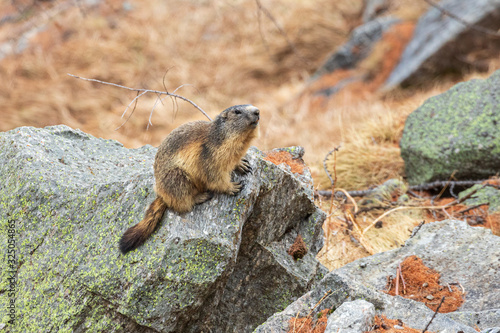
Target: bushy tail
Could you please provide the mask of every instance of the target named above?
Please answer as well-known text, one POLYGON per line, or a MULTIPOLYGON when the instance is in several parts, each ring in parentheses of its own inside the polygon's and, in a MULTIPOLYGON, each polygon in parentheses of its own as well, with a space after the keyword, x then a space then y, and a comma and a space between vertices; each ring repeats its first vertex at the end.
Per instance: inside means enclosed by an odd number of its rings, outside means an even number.
POLYGON ((144 219, 136 225, 128 229, 123 235, 119 243, 120 251, 124 254, 135 249, 143 244, 152 233, 153 233, 161 219, 167 207, 166 203, 162 199, 161 197, 157 197, 151 204, 147 210, 144 219))

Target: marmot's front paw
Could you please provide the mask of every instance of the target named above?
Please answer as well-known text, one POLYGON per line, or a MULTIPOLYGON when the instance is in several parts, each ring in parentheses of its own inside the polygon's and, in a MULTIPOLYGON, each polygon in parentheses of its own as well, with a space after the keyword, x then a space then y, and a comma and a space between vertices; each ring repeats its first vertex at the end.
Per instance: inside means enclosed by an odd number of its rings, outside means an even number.
POLYGON ((233 186, 233 187, 229 192, 230 195, 235 195, 239 193, 243 188, 244 186, 242 182, 243 181, 238 181, 240 182, 232 182, 233 186))
POLYGON ((240 162, 240 163, 235 169, 236 172, 243 175, 248 173, 252 171, 252 167, 251 167, 250 163, 247 158, 243 158, 240 162))

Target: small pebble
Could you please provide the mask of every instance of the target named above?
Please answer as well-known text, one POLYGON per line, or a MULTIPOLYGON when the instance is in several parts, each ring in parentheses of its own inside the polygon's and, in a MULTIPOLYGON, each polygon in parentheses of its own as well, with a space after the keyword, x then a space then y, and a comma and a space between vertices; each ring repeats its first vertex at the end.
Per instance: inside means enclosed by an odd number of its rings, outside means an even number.
POLYGON ((359 267, 362 268, 366 268, 367 264, 365 263, 360 263, 359 267))
POLYGON ((405 328, 403 327, 398 325, 394 325, 393 328, 396 329, 400 329, 401 330, 405 328))
POLYGON ((434 298, 435 297, 431 295, 427 295, 426 298, 429 300, 433 300, 434 298))
POLYGON ((428 283, 426 282, 424 282, 422 286, 423 288, 424 286, 424 288, 428 286, 428 283))

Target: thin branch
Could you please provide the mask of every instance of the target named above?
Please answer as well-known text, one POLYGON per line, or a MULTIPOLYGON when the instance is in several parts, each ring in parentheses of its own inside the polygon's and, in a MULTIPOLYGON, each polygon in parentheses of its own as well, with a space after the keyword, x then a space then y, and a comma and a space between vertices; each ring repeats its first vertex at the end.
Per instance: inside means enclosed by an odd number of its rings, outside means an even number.
MULTIPOLYGON (((328 169, 326 165, 326 162, 328 158, 332 153, 336 153, 340 148, 341 146, 339 145, 328 152, 325 157, 323 161, 323 163, 324 169, 331 183, 332 187, 335 185, 335 181, 332 178, 328 169)), ((326 192, 324 191, 319 191, 322 192, 326 192)), ((336 157, 335 155, 334 157, 336 157)), ((331 196, 331 193, 330 194, 331 196)))
POLYGON ((412 231, 412 233, 410 237, 411 238, 415 236, 420 229, 425 223, 425 220, 423 220, 423 221, 419 223, 419 225, 415 227, 412 231))
MULTIPOLYGON (((468 187, 485 182, 487 179, 483 180, 479 180, 459 181, 437 181, 429 183, 425 183, 420 185, 413 185, 408 188, 412 191, 422 191, 434 189, 441 188, 451 185, 461 187, 468 187)), ((366 196, 372 193, 374 189, 366 189, 368 190, 350 191, 346 192, 353 197, 361 197, 366 196)), ((317 191, 318 195, 328 198, 331 198, 332 192, 328 190, 320 190, 322 191, 317 191)), ((495 185, 485 184, 487 186, 498 187, 495 185)), ((323 163, 326 171, 325 163, 326 157, 323 163)), ((326 175, 329 175, 328 170, 326 175)), ((337 190, 335 194, 339 193, 337 190)))
POLYGON ((425 333, 428 328, 434 319, 440 308, 444 301, 445 297, 444 295, 441 300, 432 317, 422 332, 423 333, 425 333))
POLYGON ((438 10, 445 15, 446 15, 467 27, 483 33, 497 37, 500 37, 500 32, 490 29, 475 25, 468 22, 456 15, 450 12, 441 6, 429 0, 423 0, 427 3, 438 10))
POLYGON ((127 111, 132 104, 133 103, 135 102, 134 107, 131 112, 127 119, 118 127, 115 130, 115 131, 119 129, 126 124, 136 109, 138 99, 143 95, 147 93, 148 92, 143 92, 139 94, 139 92, 137 92, 137 96, 131 101, 123 113, 121 117, 122 118, 124 117, 127 111))
POLYGON ((400 271, 401 267, 400 264, 397 268, 396 273, 396 278, 395 295, 398 296, 399 294, 399 285, 400 271))
MULTIPOLYGON (((308 313, 307 316, 301 318, 306 318, 310 317, 313 311, 327 298, 334 293, 332 291, 331 289, 327 291, 323 296, 308 313)), ((305 323, 306 322, 302 322, 301 326, 299 327, 297 331, 295 329, 295 324, 297 320, 300 313, 300 309, 297 313, 296 317, 295 317, 293 330, 292 332, 300 332, 305 323)))
MULTIPOLYGON (((172 93, 166 91, 162 91, 146 89, 132 88, 117 84, 99 80, 95 79, 92 79, 81 77, 68 73, 69 76, 86 81, 92 82, 96 82, 102 84, 116 87, 132 91, 135 91, 142 94, 137 95, 134 99, 129 105, 122 116, 123 117, 130 106, 135 100, 136 102, 138 98, 147 93, 152 93, 157 94, 159 98, 161 95, 165 95, 170 96, 175 99, 177 98, 189 103, 197 109, 211 121, 213 120, 207 113, 196 104, 192 101, 185 97, 172 93)), ((148 129, 151 123, 151 117, 154 110, 159 100, 157 100, 150 115, 148 125, 148 129)), ((123 127, 123 124, 119 127, 118 128, 123 127)), ((127 122, 130 117, 127 119, 127 122)))
POLYGON ((156 107, 159 101, 161 102, 161 97, 159 96, 157 96, 157 98, 150 113, 147 126, 147 130, 149 130, 149 127, 152 126, 152 122, 151 121, 154 110, 156 107))
POLYGON ((472 196, 473 195, 480 189, 484 188, 484 184, 483 186, 477 189, 470 192, 470 193, 459 200, 456 200, 445 205, 439 206, 400 206, 386 212, 373 221, 370 225, 363 230, 363 235, 370 229, 379 221, 383 218, 391 213, 399 210, 408 209, 421 209, 438 210, 450 207, 451 206, 461 203, 472 196))
POLYGON ((491 203, 487 202, 485 203, 483 203, 469 207, 458 212, 456 213, 459 214, 464 214, 470 211, 481 207, 482 206, 488 205, 491 203))
POLYGON ((359 210, 359 209, 356 202, 352 197, 346 190, 340 188, 337 190, 341 192, 350 200, 354 207, 354 216, 356 216, 359 210))
POLYGON ((406 294, 406 284, 404 279, 402 273, 401 263, 399 263, 399 270, 400 276, 403 286, 403 294, 406 294))

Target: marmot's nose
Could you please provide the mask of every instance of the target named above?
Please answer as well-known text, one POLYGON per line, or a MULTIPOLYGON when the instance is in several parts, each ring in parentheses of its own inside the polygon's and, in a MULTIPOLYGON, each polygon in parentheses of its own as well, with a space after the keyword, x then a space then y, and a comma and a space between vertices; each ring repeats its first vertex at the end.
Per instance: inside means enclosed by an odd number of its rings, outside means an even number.
POLYGON ((247 108, 247 110, 255 115, 259 120, 260 111, 259 109, 251 105, 247 108))

